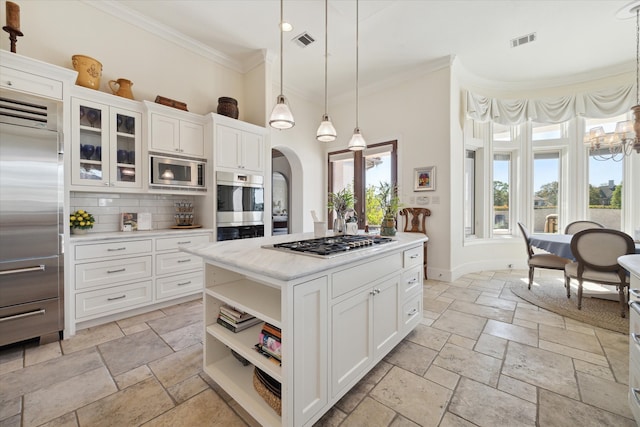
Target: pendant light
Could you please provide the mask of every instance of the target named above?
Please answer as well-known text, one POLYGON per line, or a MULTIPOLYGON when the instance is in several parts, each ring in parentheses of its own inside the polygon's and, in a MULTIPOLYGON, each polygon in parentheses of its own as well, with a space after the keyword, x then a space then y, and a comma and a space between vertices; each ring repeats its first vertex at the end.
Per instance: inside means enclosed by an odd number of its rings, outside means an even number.
POLYGON ((333 142, 337 137, 337 133, 328 114, 328 101, 327 78, 328 47, 328 0, 325 0, 325 59, 324 63, 325 67, 324 73, 325 81, 325 113, 323 114, 321 123, 317 131, 317 140, 323 142, 333 142))
POLYGON ((277 98, 276 103, 272 111, 269 121, 270 126, 277 129, 289 129, 295 125, 295 121, 286 98, 283 94, 283 26, 284 22, 283 15, 283 0, 280 0, 280 22, 279 26, 280 36, 280 93, 277 98))
POLYGON ((359 81, 358 77, 359 65, 359 5, 358 0, 356 0, 356 126, 354 130, 354 133, 349 142, 348 148, 353 151, 360 151, 366 149, 366 143, 360 131, 358 123, 359 121, 359 91, 359 81))

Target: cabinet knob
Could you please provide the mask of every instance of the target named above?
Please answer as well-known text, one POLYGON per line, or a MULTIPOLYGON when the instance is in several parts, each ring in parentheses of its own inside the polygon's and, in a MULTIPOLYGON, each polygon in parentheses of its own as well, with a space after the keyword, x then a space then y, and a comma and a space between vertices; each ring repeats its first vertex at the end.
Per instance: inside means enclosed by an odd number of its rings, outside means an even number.
POLYGON ((12 86, 13 85, 12 81, 7 81, 7 86, 12 86))

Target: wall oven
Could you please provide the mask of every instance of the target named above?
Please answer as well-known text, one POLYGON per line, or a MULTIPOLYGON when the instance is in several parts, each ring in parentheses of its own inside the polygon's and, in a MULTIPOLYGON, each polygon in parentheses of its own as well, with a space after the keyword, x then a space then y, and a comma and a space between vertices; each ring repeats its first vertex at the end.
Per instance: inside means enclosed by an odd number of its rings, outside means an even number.
POLYGON ((260 237, 264 235, 264 177, 260 175, 243 174, 218 171, 216 175, 217 203, 216 218, 218 230, 218 240, 228 240, 240 238, 260 237))
POLYGON ((206 163, 202 161, 180 158, 150 155, 150 186, 153 188, 160 188, 164 187, 173 188, 179 188, 198 189, 205 190, 205 167, 206 163))

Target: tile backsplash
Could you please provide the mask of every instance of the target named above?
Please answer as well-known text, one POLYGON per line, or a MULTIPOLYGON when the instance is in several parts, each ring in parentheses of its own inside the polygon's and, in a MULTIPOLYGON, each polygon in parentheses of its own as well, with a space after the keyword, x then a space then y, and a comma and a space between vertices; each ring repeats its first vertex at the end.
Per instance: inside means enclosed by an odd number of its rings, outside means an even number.
POLYGON ((103 193, 70 192, 70 213, 80 209, 84 209, 92 214, 96 222, 91 232, 111 232, 120 231, 120 221, 122 212, 152 213, 152 226, 153 230, 169 228, 175 224, 174 216, 175 212, 174 202, 185 200, 194 203, 196 198, 192 196, 156 194, 103 193))

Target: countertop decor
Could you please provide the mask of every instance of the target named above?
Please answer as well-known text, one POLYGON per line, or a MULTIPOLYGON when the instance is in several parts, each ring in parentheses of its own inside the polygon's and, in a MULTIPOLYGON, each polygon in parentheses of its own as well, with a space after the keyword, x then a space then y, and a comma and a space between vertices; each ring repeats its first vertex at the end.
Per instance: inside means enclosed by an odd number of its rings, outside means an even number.
POLYGON ((94 216, 87 211, 80 209, 70 214, 69 221, 70 225, 72 234, 85 234, 89 229, 93 228, 95 221, 94 216))

